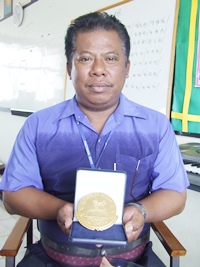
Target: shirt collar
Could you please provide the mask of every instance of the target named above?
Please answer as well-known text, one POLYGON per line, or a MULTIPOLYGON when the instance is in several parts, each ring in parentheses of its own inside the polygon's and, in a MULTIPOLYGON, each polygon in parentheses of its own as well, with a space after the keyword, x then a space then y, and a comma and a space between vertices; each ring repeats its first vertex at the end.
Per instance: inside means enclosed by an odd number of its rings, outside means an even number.
POLYGON ((121 94, 120 97, 120 103, 117 110, 118 110, 119 113, 117 114, 120 114, 124 116, 139 117, 137 118, 147 119, 146 115, 144 111, 144 107, 128 99, 125 95, 121 94))
POLYGON ((57 113, 57 116, 53 122, 53 123, 57 123, 58 121, 66 118, 71 116, 75 114, 75 106, 77 106, 76 100, 74 95, 74 97, 72 99, 64 101, 59 105, 61 105, 61 109, 60 112, 57 113))

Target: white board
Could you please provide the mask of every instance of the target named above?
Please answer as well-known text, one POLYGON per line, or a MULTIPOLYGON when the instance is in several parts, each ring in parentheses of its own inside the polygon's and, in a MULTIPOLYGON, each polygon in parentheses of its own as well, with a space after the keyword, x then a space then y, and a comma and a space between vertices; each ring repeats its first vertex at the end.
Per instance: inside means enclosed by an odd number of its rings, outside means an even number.
MULTIPOLYGON (((72 97, 75 92, 71 82, 66 75, 64 48, 64 37, 66 30, 67 21, 65 19, 65 11, 60 9, 60 4, 56 1, 51 1, 51 5, 47 5, 47 1, 37 1, 32 5, 25 9, 25 15, 23 24, 18 28, 13 25, 11 17, 1 22, 0 45, 0 107, 17 109, 35 111, 55 104, 72 97), (55 16, 55 9, 60 16, 55 16), (45 16, 43 10, 46 10, 45 16), (67 79, 67 85, 64 83, 67 79)), ((173 59, 171 60, 173 49, 172 45, 175 19, 176 2, 180 0, 134 0, 114 7, 106 11, 114 14, 126 25, 131 38, 131 67, 130 74, 123 90, 124 94, 134 101, 149 107, 165 113, 168 101, 167 96, 171 87, 170 80, 170 62, 173 66, 173 59)))
POLYGON ((64 37, 67 26, 70 21, 65 21, 66 16, 59 5, 52 1, 38 1, 24 9, 24 20, 20 28, 14 25, 12 16, 1 22, 0 29, 0 105, 0 110, 4 107, 22 110, 26 110, 35 111, 55 104, 64 100, 64 83, 66 63, 66 59, 64 53, 64 37))

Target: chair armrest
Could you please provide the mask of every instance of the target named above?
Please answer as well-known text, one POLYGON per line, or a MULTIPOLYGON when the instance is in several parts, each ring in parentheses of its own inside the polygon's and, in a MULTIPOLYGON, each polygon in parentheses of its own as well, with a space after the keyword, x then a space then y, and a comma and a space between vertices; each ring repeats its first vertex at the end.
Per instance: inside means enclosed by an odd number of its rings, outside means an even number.
POLYGON ((21 245, 25 234, 28 230, 28 229, 31 224, 32 220, 28 218, 21 216, 16 223, 10 234, 7 239, 3 247, 0 251, 0 255, 2 256, 15 257, 17 254, 21 245))
POLYGON ((186 255, 186 250, 173 234, 169 229, 164 222, 161 221, 161 222, 152 223, 151 226, 157 236, 161 242, 168 253, 171 257, 177 257, 186 255))

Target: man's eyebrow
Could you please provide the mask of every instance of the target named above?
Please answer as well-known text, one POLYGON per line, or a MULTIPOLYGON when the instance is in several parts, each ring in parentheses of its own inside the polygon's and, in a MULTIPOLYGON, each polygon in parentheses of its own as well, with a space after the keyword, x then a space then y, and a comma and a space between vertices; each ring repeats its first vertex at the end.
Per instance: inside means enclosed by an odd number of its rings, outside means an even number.
POLYGON ((83 50, 82 52, 81 50, 79 54, 93 54, 91 52, 83 50))
POLYGON ((104 53, 109 55, 110 54, 120 55, 119 54, 117 51, 108 51, 110 52, 108 52, 104 53))

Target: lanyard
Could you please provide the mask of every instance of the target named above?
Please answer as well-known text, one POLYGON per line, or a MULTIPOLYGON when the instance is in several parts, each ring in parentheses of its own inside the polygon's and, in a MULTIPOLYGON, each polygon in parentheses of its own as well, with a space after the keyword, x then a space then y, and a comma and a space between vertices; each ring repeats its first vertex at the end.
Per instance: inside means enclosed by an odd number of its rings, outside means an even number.
POLYGON ((86 152, 88 157, 89 162, 92 169, 96 169, 97 168, 100 161, 104 152, 109 141, 112 135, 113 131, 110 132, 106 141, 102 150, 96 163, 95 165, 89 148, 89 147, 84 133, 82 129, 81 125, 79 121, 77 121, 77 124, 82 140, 85 147, 86 152))

